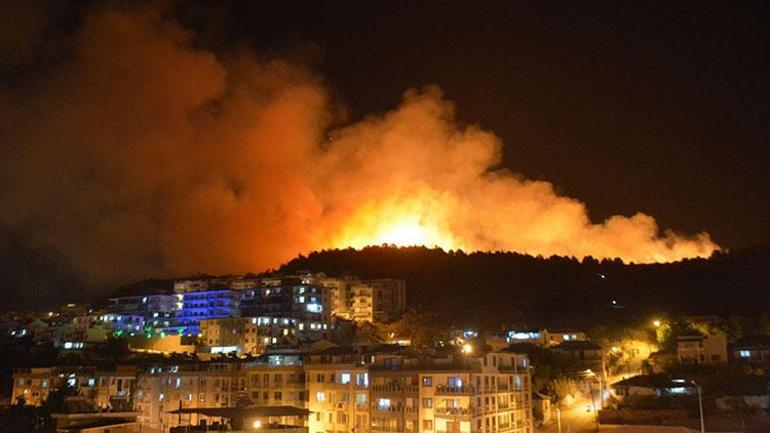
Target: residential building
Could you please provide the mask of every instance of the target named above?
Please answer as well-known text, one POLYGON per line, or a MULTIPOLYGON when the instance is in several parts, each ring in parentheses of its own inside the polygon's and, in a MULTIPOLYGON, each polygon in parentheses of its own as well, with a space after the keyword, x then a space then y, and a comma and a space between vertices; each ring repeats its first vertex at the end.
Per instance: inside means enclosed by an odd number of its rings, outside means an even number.
POLYGON ((170 327, 174 321, 178 312, 183 305, 178 295, 168 294, 148 294, 144 295, 109 298, 110 303, 107 308, 107 313, 102 316, 101 321, 109 323, 118 332, 140 334, 151 333, 155 330, 161 330, 170 327), (141 326, 140 330, 135 328, 141 326))
POLYGON ((41 406, 48 396, 52 388, 56 388, 59 384, 58 372, 53 368, 30 368, 28 369, 19 369, 13 373, 13 386, 11 400, 12 405, 23 404, 33 406, 41 406))
POLYGON ((723 364, 727 362, 727 338, 725 333, 721 331, 717 331, 713 333, 702 334, 682 335, 677 337, 677 356, 680 363, 687 364, 723 364))
POLYGON ((512 330, 507 333, 507 338, 509 343, 529 343, 544 347, 552 347, 565 342, 578 341, 589 341, 584 332, 572 330, 560 330, 550 331, 546 329, 535 330, 523 329, 518 330, 512 330))
POLYGON ((598 374, 603 374, 605 363, 605 353, 602 347, 591 341, 571 341, 565 341, 553 347, 553 350, 563 355, 571 357, 577 361, 578 366, 582 369, 589 369, 598 374))
POLYGON ((184 291, 176 295, 181 306, 178 310, 175 319, 171 325, 164 328, 168 332, 177 332, 183 335, 198 335, 200 331, 200 321, 205 319, 239 317, 240 313, 239 304, 241 295, 238 291, 228 288, 209 288, 201 291, 184 291))
POLYGON ((56 432, 79 433, 139 433, 143 430, 137 422, 137 413, 129 409, 119 409, 108 411, 103 411, 90 399, 80 396, 69 396, 64 399, 61 410, 50 415, 55 422, 56 432))
POLYGON ((452 355, 438 358, 422 358, 404 348, 376 347, 367 350, 343 348, 334 348, 311 356, 306 368, 308 380, 310 419, 309 432, 346 431, 379 433, 396 432, 412 433, 423 432, 492 432, 502 431, 533 433, 530 373, 526 356, 509 353, 489 353, 473 357, 452 355))
POLYGON ((546 331, 548 342, 548 346, 554 346, 560 344, 564 342, 581 341, 589 341, 585 333, 581 331, 571 330, 555 330, 553 331, 546 331))
POLYGON ((201 338, 200 343, 211 353, 227 353, 234 352, 238 354, 248 353, 253 354, 261 354, 268 347, 274 345, 288 345, 297 343, 297 319, 286 317, 282 318, 274 317, 237 317, 233 318, 204 319, 200 321, 201 338))
POLYGON ((374 280, 367 280, 366 284, 372 287, 372 303, 373 307, 372 322, 391 322, 399 319, 406 309, 406 286, 404 280, 392 279, 376 279, 374 280))
MULTIPOLYGON (((290 358, 279 355, 267 356, 268 360, 247 364, 243 370, 247 378, 246 386, 251 403, 260 407, 280 407, 289 406, 301 409, 307 409, 307 392, 305 371, 299 357, 295 356, 293 361, 282 361, 276 362, 276 358, 290 358)), ((279 424, 306 426, 306 420, 288 417, 278 420, 279 424)))
POLYGON ((325 279, 323 283, 328 287, 330 292, 332 311, 334 315, 342 318, 359 322, 384 323, 398 320, 406 309, 406 298, 405 281, 393 279, 382 279, 362 281, 353 277, 344 277, 336 279, 325 279))
POLYGON ((736 340, 731 346, 731 354, 733 359, 739 362, 745 362, 755 367, 759 367, 770 372, 770 335, 750 335, 736 340))
POLYGON ((691 394, 695 392, 695 387, 687 383, 683 380, 671 380, 667 376, 660 374, 654 375, 638 375, 613 383, 609 387, 614 397, 620 400, 626 397, 645 396, 652 396, 657 397, 687 394, 691 394))
POLYGON ((242 399, 248 398, 246 379, 241 362, 200 362, 175 365, 158 365, 149 367, 137 376, 135 399, 135 410, 139 412, 138 422, 144 426, 163 432, 174 426, 199 424, 203 420, 209 423, 220 420, 198 414, 171 414, 171 410, 195 408, 233 407, 242 399))

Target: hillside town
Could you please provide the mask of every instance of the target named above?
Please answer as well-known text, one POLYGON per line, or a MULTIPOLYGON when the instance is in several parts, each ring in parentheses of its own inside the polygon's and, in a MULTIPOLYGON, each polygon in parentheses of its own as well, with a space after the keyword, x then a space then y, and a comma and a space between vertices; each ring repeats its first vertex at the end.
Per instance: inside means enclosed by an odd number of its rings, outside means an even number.
POLYGON ((432 433, 507 432, 517 433, 594 431, 606 425, 672 425, 712 431, 734 427, 739 413, 742 431, 758 431, 767 426, 768 393, 766 373, 770 367, 770 337, 757 335, 732 340, 714 317, 660 318, 622 335, 591 335, 579 329, 534 329, 510 326, 496 330, 452 327, 440 330, 420 313, 406 310, 407 284, 398 279, 364 279, 305 272, 290 275, 214 277, 175 280, 171 291, 158 288, 109 298, 93 305, 67 304, 52 312, 15 311, 3 315, 0 323, 6 350, 14 352, 2 418, 7 423, 65 432, 196 432, 210 431, 432 433))

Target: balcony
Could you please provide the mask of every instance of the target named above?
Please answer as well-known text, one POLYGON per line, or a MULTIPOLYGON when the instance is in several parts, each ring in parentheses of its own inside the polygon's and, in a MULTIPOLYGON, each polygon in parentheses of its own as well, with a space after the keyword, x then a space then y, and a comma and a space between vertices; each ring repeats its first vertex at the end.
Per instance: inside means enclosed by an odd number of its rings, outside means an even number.
POLYGON ((372 411, 374 412, 386 414, 391 413, 403 413, 406 407, 402 406, 389 406, 385 407, 377 406, 376 405, 372 407, 372 411))
POLYGON ((370 429, 371 433, 403 433, 405 429, 403 428, 391 426, 372 426, 370 429))
MULTIPOLYGON (((194 426, 179 426, 170 428, 170 433, 193 433, 216 432, 241 433, 249 433, 255 430, 233 430, 221 425, 209 425, 208 427, 204 426, 192 425, 194 426)), ((308 433, 308 427, 282 425, 270 424, 261 427, 260 432, 267 433, 308 433)))
POLYGON ((435 407, 434 412, 436 417, 459 417, 470 416, 475 412, 471 408, 455 407, 435 407))
POLYGON ((415 394, 419 392, 419 387, 416 385, 389 384, 386 385, 379 384, 370 386, 373 392, 388 393, 401 393, 403 392, 415 394))
POLYGON ((468 395, 475 394, 475 387, 468 385, 461 386, 457 386, 437 385, 435 393, 438 395, 468 395))

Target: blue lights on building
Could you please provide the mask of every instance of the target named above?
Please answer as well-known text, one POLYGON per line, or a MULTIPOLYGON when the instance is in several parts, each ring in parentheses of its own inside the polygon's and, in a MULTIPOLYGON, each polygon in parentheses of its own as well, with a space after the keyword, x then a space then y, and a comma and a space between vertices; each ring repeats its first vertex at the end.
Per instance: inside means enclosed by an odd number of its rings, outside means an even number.
POLYGON ((239 305, 240 295, 238 291, 230 289, 211 289, 213 290, 197 291, 177 294, 179 308, 173 326, 165 327, 167 331, 179 333, 185 335, 198 335, 200 331, 200 320, 233 317, 240 317, 239 305))

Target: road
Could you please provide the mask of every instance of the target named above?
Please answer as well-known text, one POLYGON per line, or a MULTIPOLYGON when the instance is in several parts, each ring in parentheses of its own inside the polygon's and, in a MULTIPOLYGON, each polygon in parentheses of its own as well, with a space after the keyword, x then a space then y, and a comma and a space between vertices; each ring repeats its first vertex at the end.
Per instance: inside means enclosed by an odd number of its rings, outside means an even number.
MULTIPOLYGON (((561 409, 561 433, 586 433, 596 431, 596 414, 594 411, 594 406, 589 398, 582 398, 574 403, 571 408, 561 409)), ((554 411, 553 417, 551 423, 540 431, 546 433, 559 433, 556 411, 554 411)), ((599 406, 599 399, 597 394, 595 403, 597 409, 599 406)))
MULTIPOLYGON (((595 409, 601 409, 601 398, 598 392, 598 383, 592 383, 594 394, 590 397, 583 397, 575 402, 572 406, 561 410, 561 432, 559 432, 556 410, 554 410, 550 424, 540 429, 540 433, 582 433, 595 432, 597 428, 595 409)), ((631 370, 620 374, 608 375, 606 378, 604 397, 608 398, 609 394, 607 390, 608 386, 625 378, 639 374, 642 372, 631 370)))

